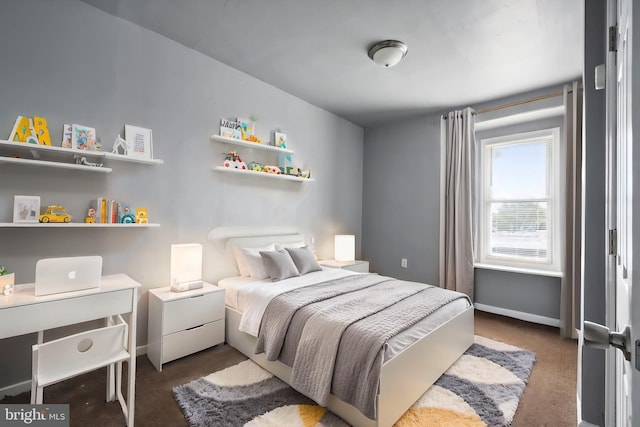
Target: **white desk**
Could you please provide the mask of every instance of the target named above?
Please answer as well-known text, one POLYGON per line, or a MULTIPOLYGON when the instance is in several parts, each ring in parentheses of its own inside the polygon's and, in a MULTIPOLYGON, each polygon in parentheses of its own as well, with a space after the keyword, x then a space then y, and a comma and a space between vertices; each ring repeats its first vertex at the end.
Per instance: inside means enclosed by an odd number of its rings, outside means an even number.
MULTIPOLYGON (((7 296, 0 295, 0 339, 31 333, 108 317, 112 315, 130 313, 129 326, 129 351, 131 355, 128 368, 127 409, 125 416, 128 427, 133 427, 134 420, 136 354, 137 292, 140 284, 124 274, 102 276, 100 288, 35 297, 34 292, 34 284, 15 285, 15 292, 7 296)), ((109 400, 115 400, 115 390, 108 389, 109 400)))

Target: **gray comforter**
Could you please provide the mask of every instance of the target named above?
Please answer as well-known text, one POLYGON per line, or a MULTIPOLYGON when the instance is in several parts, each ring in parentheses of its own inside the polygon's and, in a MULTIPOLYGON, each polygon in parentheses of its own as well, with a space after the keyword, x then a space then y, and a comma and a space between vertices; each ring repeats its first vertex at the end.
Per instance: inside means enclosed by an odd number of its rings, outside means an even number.
POLYGON ((264 314, 259 332, 256 353, 264 352, 268 360, 279 360, 292 367, 291 386, 323 406, 327 405, 330 392, 354 406, 370 419, 376 419, 375 397, 378 390, 378 380, 383 361, 383 350, 385 342, 392 337, 415 324, 451 301, 467 297, 463 294, 420 283, 403 281, 373 274, 361 274, 297 289, 277 296, 269 304, 264 314))

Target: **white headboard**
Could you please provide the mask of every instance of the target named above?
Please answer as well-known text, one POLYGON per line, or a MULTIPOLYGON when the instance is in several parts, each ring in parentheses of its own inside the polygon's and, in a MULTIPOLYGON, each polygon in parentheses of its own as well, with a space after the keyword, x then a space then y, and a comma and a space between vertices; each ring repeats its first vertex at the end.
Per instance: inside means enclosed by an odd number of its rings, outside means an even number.
POLYGON ((215 262, 219 263, 218 269, 226 271, 228 276, 235 271, 237 275, 237 269, 232 249, 233 246, 242 247, 256 247, 265 246, 271 243, 279 243, 306 242, 305 237, 296 227, 280 226, 228 226, 215 228, 210 231, 208 235, 208 240, 212 242, 220 256, 215 262))

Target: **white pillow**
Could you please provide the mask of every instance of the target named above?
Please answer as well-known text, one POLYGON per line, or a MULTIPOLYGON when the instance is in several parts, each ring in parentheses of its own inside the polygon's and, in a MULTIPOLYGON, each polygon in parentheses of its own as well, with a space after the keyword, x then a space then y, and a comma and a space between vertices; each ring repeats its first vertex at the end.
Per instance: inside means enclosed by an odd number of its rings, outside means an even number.
POLYGON ((288 248, 300 248, 305 246, 307 245, 303 242, 302 241, 298 242, 282 243, 277 243, 275 244, 276 250, 280 250, 288 248))
POLYGON ((271 244, 263 247, 249 248, 241 248, 234 246, 233 251, 236 261, 241 276, 247 277, 252 276, 254 277, 249 266, 249 261, 246 259, 250 256, 257 256, 262 264, 262 261, 259 252, 262 251, 271 251, 275 250, 275 244, 271 244))

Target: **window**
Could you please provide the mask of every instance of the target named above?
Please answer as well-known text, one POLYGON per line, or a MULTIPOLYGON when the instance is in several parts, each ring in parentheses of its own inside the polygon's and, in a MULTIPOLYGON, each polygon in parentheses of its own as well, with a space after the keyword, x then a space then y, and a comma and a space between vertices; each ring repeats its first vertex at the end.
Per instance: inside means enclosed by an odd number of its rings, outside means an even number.
POLYGON ((544 130, 481 140, 479 172, 478 225, 478 258, 479 263, 543 270, 560 271, 560 233, 559 220, 560 206, 558 173, 559 169, 559 128, 544 130))

